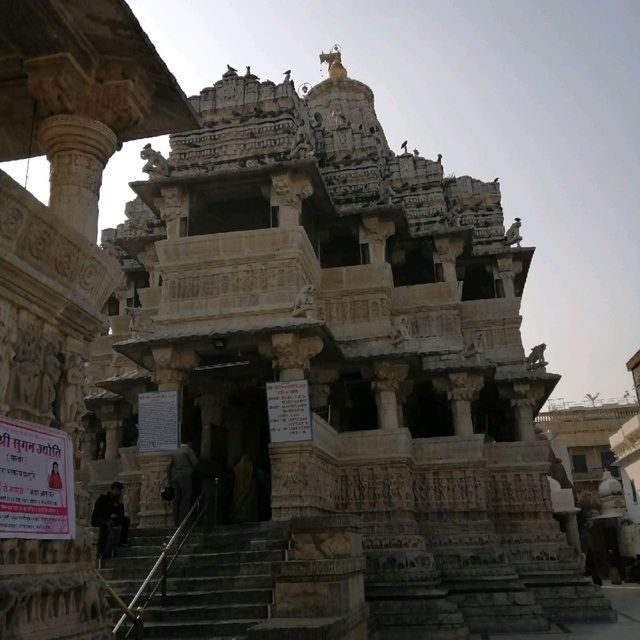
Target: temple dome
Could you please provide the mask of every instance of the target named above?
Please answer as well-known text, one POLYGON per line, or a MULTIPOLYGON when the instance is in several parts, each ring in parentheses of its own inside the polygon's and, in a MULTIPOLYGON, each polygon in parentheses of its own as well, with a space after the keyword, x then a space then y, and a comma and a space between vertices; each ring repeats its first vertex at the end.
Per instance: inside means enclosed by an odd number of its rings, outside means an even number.
POLYGON ((623 491, 621 483, 617 479, 612 476, 608 470, 604 471, 602 479, 598 489, 599 496, 604 499, 611 496, 622 495, 623 491))

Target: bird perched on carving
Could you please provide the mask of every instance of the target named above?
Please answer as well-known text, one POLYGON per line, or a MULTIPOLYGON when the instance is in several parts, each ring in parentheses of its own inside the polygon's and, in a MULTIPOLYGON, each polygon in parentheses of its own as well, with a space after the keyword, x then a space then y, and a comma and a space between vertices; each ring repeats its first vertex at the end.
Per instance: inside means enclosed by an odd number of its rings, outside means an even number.
POLYGON ((244 75, 249 76, 251 75, 251 73, 250 66, 246 66, 246 74, 244 75))
POLYGON ((402 143, 401 147, 404 151, 404 153, 408 153, 407 149, 408 145, 408 141, 406 140, 402 143))
POLYGON ((232 73, 237 73, 237 69, 236 69, 232 67, 228 64, 227 65, 227 72, 232 73))
POLYGON ((442 156, 443 158, 442 154, 437 154, 437 163, 440 164, 441 164, 442 156))
POLYGON ((496 178, 491 182, 495 183, 499 182, 499 177, 496 178))
POLYGON ((286 70, 288 71, 283 72, 285 77, 283 82, 288 83, 286 82, 290 82, 291 70, 286 70))

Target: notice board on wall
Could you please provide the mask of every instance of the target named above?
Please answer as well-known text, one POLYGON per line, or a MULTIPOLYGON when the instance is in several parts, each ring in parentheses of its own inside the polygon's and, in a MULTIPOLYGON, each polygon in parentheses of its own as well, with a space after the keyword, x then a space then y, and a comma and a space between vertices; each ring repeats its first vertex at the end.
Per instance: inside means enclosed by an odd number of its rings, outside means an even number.
POLYGON ((178 391, 164 391, 138 394, 138 452, 166 451, 176 450, 180 442, 179 400, 178 391))
POLYGON ((305 379, 296 381, 267 383, 266 388, 270 431, 271 443, 303 441, 309 441, 313 439, 308 383, 305 379))
POLYGON ((21 421, 0 417, 0 538, 63 539, 75 539, 75 504, 73 458, 73 444, 70 438, 64 431, 21 421))

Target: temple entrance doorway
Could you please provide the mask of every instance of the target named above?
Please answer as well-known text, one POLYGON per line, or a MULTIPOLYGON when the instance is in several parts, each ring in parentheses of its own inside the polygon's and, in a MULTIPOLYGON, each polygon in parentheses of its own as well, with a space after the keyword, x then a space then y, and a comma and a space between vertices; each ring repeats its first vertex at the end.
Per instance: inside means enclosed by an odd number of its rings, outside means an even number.
POLYGON ((264 385, 255 384, 250 386, 241 385, 229 395, 226 405, 223 411, 220 425, 213 425, 211 435, 211 470, 219 479, 218 521, 221 524, 266 521, 271 519, 270 496, 269 432, 266 397, 264 385))

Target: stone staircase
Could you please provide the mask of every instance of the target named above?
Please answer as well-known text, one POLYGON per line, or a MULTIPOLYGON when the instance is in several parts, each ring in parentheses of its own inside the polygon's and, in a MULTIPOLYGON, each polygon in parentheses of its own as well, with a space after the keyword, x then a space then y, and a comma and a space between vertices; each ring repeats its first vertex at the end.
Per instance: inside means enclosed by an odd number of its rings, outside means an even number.
MULTIPOLYGON (((280 522, 265 523, 222 527, 209 534, 199 530, 194 531, 171 568, 167 585, 167 599, 165 608, 161 605, 160 589, 145 611, 144 637, 185 640, 199 638, 211 640, 245 640, 249 628, 269 617, 269 608, 273 601, 272 562, 284 560, 289 538, 289 524, 280 522)), ((102 573, 122 599, 128 604, 160 554, 162 543, 168 540, 173 531, 169 529, 139 529, 131 531, 129 548, 118 550, 117 556, 105 563, 102 573)), ((114 621, 120 616, 114 612, 114 621)))

